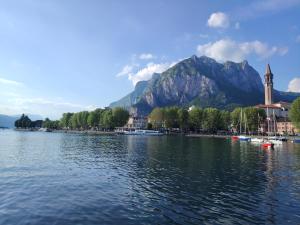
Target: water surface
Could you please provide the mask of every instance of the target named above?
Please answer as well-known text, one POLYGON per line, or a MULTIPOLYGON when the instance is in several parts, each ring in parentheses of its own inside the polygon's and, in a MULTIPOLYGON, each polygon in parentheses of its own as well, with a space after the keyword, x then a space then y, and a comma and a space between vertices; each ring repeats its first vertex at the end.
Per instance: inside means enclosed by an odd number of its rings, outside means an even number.
POLYGON ((33 132, 20 132, 0 130, 0 224, 145 224, 217 224, 221 223, 242 224, 300 224, 300 145, 287 144, 274 150, 262 150, 259 146, 222 139, 204 138, 189 138, 178 136, 148 137, 128 136, 100 136, 73 134, 33 132))

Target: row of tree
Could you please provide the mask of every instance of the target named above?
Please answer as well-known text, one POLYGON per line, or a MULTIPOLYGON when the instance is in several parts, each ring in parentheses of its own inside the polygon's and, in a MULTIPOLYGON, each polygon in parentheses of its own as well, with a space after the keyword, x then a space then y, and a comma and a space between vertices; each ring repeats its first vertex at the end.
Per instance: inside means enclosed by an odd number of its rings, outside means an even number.
POLYGON ((189 110, 183 108, 175 107, 169 107, 165 108, 156 108, 149 114, 150 127, 153 127, 154 129, 169 128, 179 128, 183 131, 189 130, 198 131, 204 131, 210 133, 215 133, 220 130, 228 131, 233 129, 238 130, 242 123, 247 123, 247 132, 256 132, 260 123, 266 118, 265 111, 261 109, 258 109, 253 107, 241 108, 237 108, 231 112, 223 110, 219 110, 215 108, 207 108, 203 109, 195 107, 189 110), (244 120, 241 120, 241 115, 243 116, 244 120))
MULTIPOLYGON (((224 130, 228 131, 233 129, 239 131, 241 127, 247 126, 247 132, 256 132, 259 126, 266 118, 266 114, 264 110, 253 107, 237 108, 231 112, 214 108, 207 108, 203 109, 195 107, 190 110, 184 108, 174 107, 167 107, 165 108, 156 108, 150 113, 149 118, 148 128, 154 129, 169 128, 178 128, 184 131, 192 130, 195 131, 206 131, 212 133, 214 133, 219 130, 224 130)), ((23 114, 15 123, 15 127, 22 128, 34 128, 43 127, 53 129, 86 129, 93 128, 105 130, 111 130, 117 127, 121 127, 125 125, 129 119, 129 115, 128 111, 122 108, 110 108, 100 109, 100 108, 90 112, 86 111, 75 113, 64 113, 61 119, 53 121, 47 118, 44 120, 31 121, 29 117, 23 114)), ((300 129, 300 96, 292 104, 289 115, 290 119, 297 128, 300 129)))
POLYGON ((90 112, 86 111, 75 113, 64 113, 62 117, 59 122, 59 127, 66 129, 86 129, 93 128, 109 130, 113 129, 116 127, 120 127, 124 126, 127 122, 129 118, 129 112, 122 108, 118 107, 113 109, 109 108, 101 109, 100 108, 90 112))
POLYGON ((80 129, 84 130, 88 129, 93 128, 104 130, 111 130, 116 127, 120 127, 124 126, 127 122, 129 118, 129 114, 127 110, 118 107, 113 109, 109 108, 101 109, 97 109, 91 112, 85 111, 80 112, 76 113, 64 113, 60 120, 51 120, 47 118, 43 121, 31 121, 29 117, 23 114, 19 120, 15 121, 15 127, 20 128, 38 128, 42 127, 52 129, 80 129))

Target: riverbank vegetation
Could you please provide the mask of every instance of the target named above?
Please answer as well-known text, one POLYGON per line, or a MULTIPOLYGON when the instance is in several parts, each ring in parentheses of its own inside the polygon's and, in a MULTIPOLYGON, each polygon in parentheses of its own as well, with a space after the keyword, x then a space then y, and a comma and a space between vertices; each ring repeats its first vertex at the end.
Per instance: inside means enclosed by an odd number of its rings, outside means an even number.
MULTIPOLYGON (((194 107, 189 110, 185 108, 175 107, 167 107, 163 108, 155 108, 148 117, 148 129, 163 130, 176 130, 183 132, 209 133, 214 134, 221 131, 226 132, 238 131, 241 126, 247 125, 247 131, 251 133, 257 132, 259 125, 266 117, 264 110, 252 107, 240 108, 236 108, 231 112, 214 108, 207 108, 203 109, 198 107, 194 107), (242 122, 241 118, 242 113, 244 119, 242 122)), ((79 130, 88 130, 111 131, 116 127, 121 127, 125 125, 129 119, 129 115, 128 111, 122 108, 110 108, 100 109, 100 108, 93 111, 83 111, 75 113, 68 112, 63 114, 61 119, 53 121, 47 118, 42 122, 41 127, 52 129, 79 130)), ((37 124, 34 124, 27 116, 23 115, 20 119, 16 121, 15 125, 19 128, 25 128, 36 127, 37 124)))
POLYGON ((173 107, 167 107, 165 108, 156 108, 150 113, 149 118, 150 127, 157 129, 167 128, 168 129, 177 128, 183 131, 187 131, 187 130, 196 132, 217 133, 217 131, 231 132, 234 130, 239 130, 240 126, 246 124, 248 132, 254 133, 258 131, 258 126, 266 117, 265 111, 261 109, 253 108, 255 107, 237 108, 231 112, 214 108, 209 108, 201 109, 203 108, 194 107, 189 110, 183 108, 173 107), (241 117, 245 118, 241 121, 241 117))

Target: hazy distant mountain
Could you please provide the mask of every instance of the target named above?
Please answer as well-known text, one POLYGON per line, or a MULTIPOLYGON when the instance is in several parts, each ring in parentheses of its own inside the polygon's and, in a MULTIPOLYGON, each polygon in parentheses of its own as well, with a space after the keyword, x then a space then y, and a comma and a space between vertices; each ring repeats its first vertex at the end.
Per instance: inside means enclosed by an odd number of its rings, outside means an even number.
MULTIPOLYGON (((263 84, 258 72, 245 61, 238 63, 231 62, 219 63, 213 59, 205 56, 199 57, 193 56, 178 63, 171 68, 160 74, 154 74, 152 78, 148 81, 142 81, 137 83, 133 92, 118 101, 112 103, 109 107, 115 107, 119 106, 127 108, 140 114, 148 114, 153 108, 158 107, 171 106, 175 105, 180 106, 184 106, 197 105, 203 107, 213 107, 230 109, 239 105, 244 106, 259 104, 264 102, 264 89, 263 84)), ((294 93, 281 92, 275 90, 274 95, 275 101, 292 101, 300 94, 294 93)))
MULTIPOLYGON (((14 124, 16 120, 20 118, 21 115, 13 115, 11 116, 0 114, 0 127, 3 127, 14 128, 14 124)), ((29 117, 32 121, 37 120, 44 119, 39 115, 30 114, 28 115, 29 117)))

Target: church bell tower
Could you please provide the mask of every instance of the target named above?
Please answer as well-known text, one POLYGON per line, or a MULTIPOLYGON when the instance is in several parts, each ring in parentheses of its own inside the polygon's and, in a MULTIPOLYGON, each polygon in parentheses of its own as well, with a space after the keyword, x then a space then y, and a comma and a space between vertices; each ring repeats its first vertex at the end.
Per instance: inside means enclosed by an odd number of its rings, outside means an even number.
POLYGON ((265 105, 269 105, 273 103, 273 75, 271 71, 270 66, 271 65, 267 64, 265 76, 265 81, 264 85, 265 89, 265 105))

